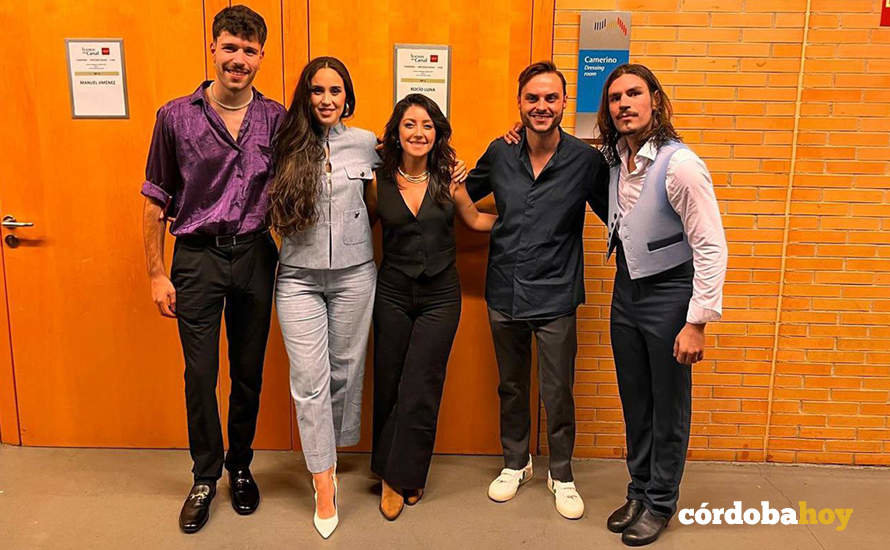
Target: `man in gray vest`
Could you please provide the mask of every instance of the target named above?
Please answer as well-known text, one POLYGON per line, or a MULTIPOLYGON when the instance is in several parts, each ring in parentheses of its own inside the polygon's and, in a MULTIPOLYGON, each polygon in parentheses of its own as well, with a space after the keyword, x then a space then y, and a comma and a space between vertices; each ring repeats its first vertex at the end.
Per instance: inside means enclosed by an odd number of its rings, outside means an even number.
POLYGON ((639 546, 654 542, 675 512, 689 438, 691 410, 691 365, 704 357, 704 331, 707 322, 719 320, 722 310, 722 291, 727 261, 727 246, 709 172, 700 158, 682 144, 670 121, 671 103, 653 73, 644 66, 628 64, 617 67, 606 81, 598 116, 604 154, 611 167, 608 216, 608 256, 617 251, 610 324, 612 346, 626 427, 627 463, 630 476, 626 503, 609 516, 606 527, 621 534, 624 545, 639 546))

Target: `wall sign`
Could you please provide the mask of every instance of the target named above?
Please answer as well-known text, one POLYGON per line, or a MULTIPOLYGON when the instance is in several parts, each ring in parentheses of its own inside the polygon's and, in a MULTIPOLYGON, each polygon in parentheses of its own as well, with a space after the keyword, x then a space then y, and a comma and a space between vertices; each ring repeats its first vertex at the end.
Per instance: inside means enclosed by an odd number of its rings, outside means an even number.
POLYGON ((72 118, 129 118, 123 44, 123 39, 66 39, 66 45, 72 114, 72 118))
POLYGON ((595 138, 598 133, 596 119, 605 80, 614 68, 629 61, 630 26, 630 12, 583 11, 581 16, 578 59, 577 84, 576 125, 575 135, 580 138, 595 138))
POLYGON ((882 7, 880 25, 883 26, 890 26, 890 0, 880 0, 883 4, 882 7))
POLYGON ((449 116, 450 104, 451 47, 446 45, 397 44, 394 47, 394 104, 411 93, 418 93, 423 94, 435 101, 445 116, 449 116))

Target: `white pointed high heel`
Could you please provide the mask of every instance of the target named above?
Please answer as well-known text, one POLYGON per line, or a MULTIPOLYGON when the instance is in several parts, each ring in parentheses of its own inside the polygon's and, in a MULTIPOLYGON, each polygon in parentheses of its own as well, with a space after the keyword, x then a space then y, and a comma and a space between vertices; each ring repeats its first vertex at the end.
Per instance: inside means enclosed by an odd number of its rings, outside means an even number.
POLYGON ((338 499, 338 484, 336 474, 336 465, 332 476, 334 487, 334 502, 335 512, 332 517, 323 519, 318 516, 317 509, 317 491, 315 487, 314 479, 313 478, 314 499, 316 505, 313 520, 315 528, 324 539, 328 539, 339 524, 338 499))

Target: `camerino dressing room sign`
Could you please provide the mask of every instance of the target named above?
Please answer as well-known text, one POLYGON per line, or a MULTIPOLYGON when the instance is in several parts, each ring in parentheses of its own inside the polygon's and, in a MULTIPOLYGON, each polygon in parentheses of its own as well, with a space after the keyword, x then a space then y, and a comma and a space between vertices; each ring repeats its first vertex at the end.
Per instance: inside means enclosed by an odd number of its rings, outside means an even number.
POLYGON ((605 80, 614 68, 629 61, 629 48, 631 24, 630 12, 584 11, 581 15, 578 60, 578 75, 575 137, 584 138, 595 138, 597 113, 605 80))

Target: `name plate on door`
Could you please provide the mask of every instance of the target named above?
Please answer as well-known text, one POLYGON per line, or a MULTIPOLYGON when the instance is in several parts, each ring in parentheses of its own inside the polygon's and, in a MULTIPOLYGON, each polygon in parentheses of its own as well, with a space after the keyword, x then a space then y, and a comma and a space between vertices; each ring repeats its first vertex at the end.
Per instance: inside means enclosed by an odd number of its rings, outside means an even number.
POLYGON ((123 39, 66 39, 66 45, 72 114, 72 118, 129 118, 123 43, 123 39))
POLYGON ((598 138, 597 115, 604 85, 607 78, 616 67, 629 61, 630 26, 630 12, 584 11, 581 16, 578 57, 576 119, 575 136, 581 138, 598 138))
POLYGON ((451 48, 447 45, 398 44, 394 45, 394 103, 413 93, 423 94, 433 100, 447 118, 450 108, 450 96, 451 48))

